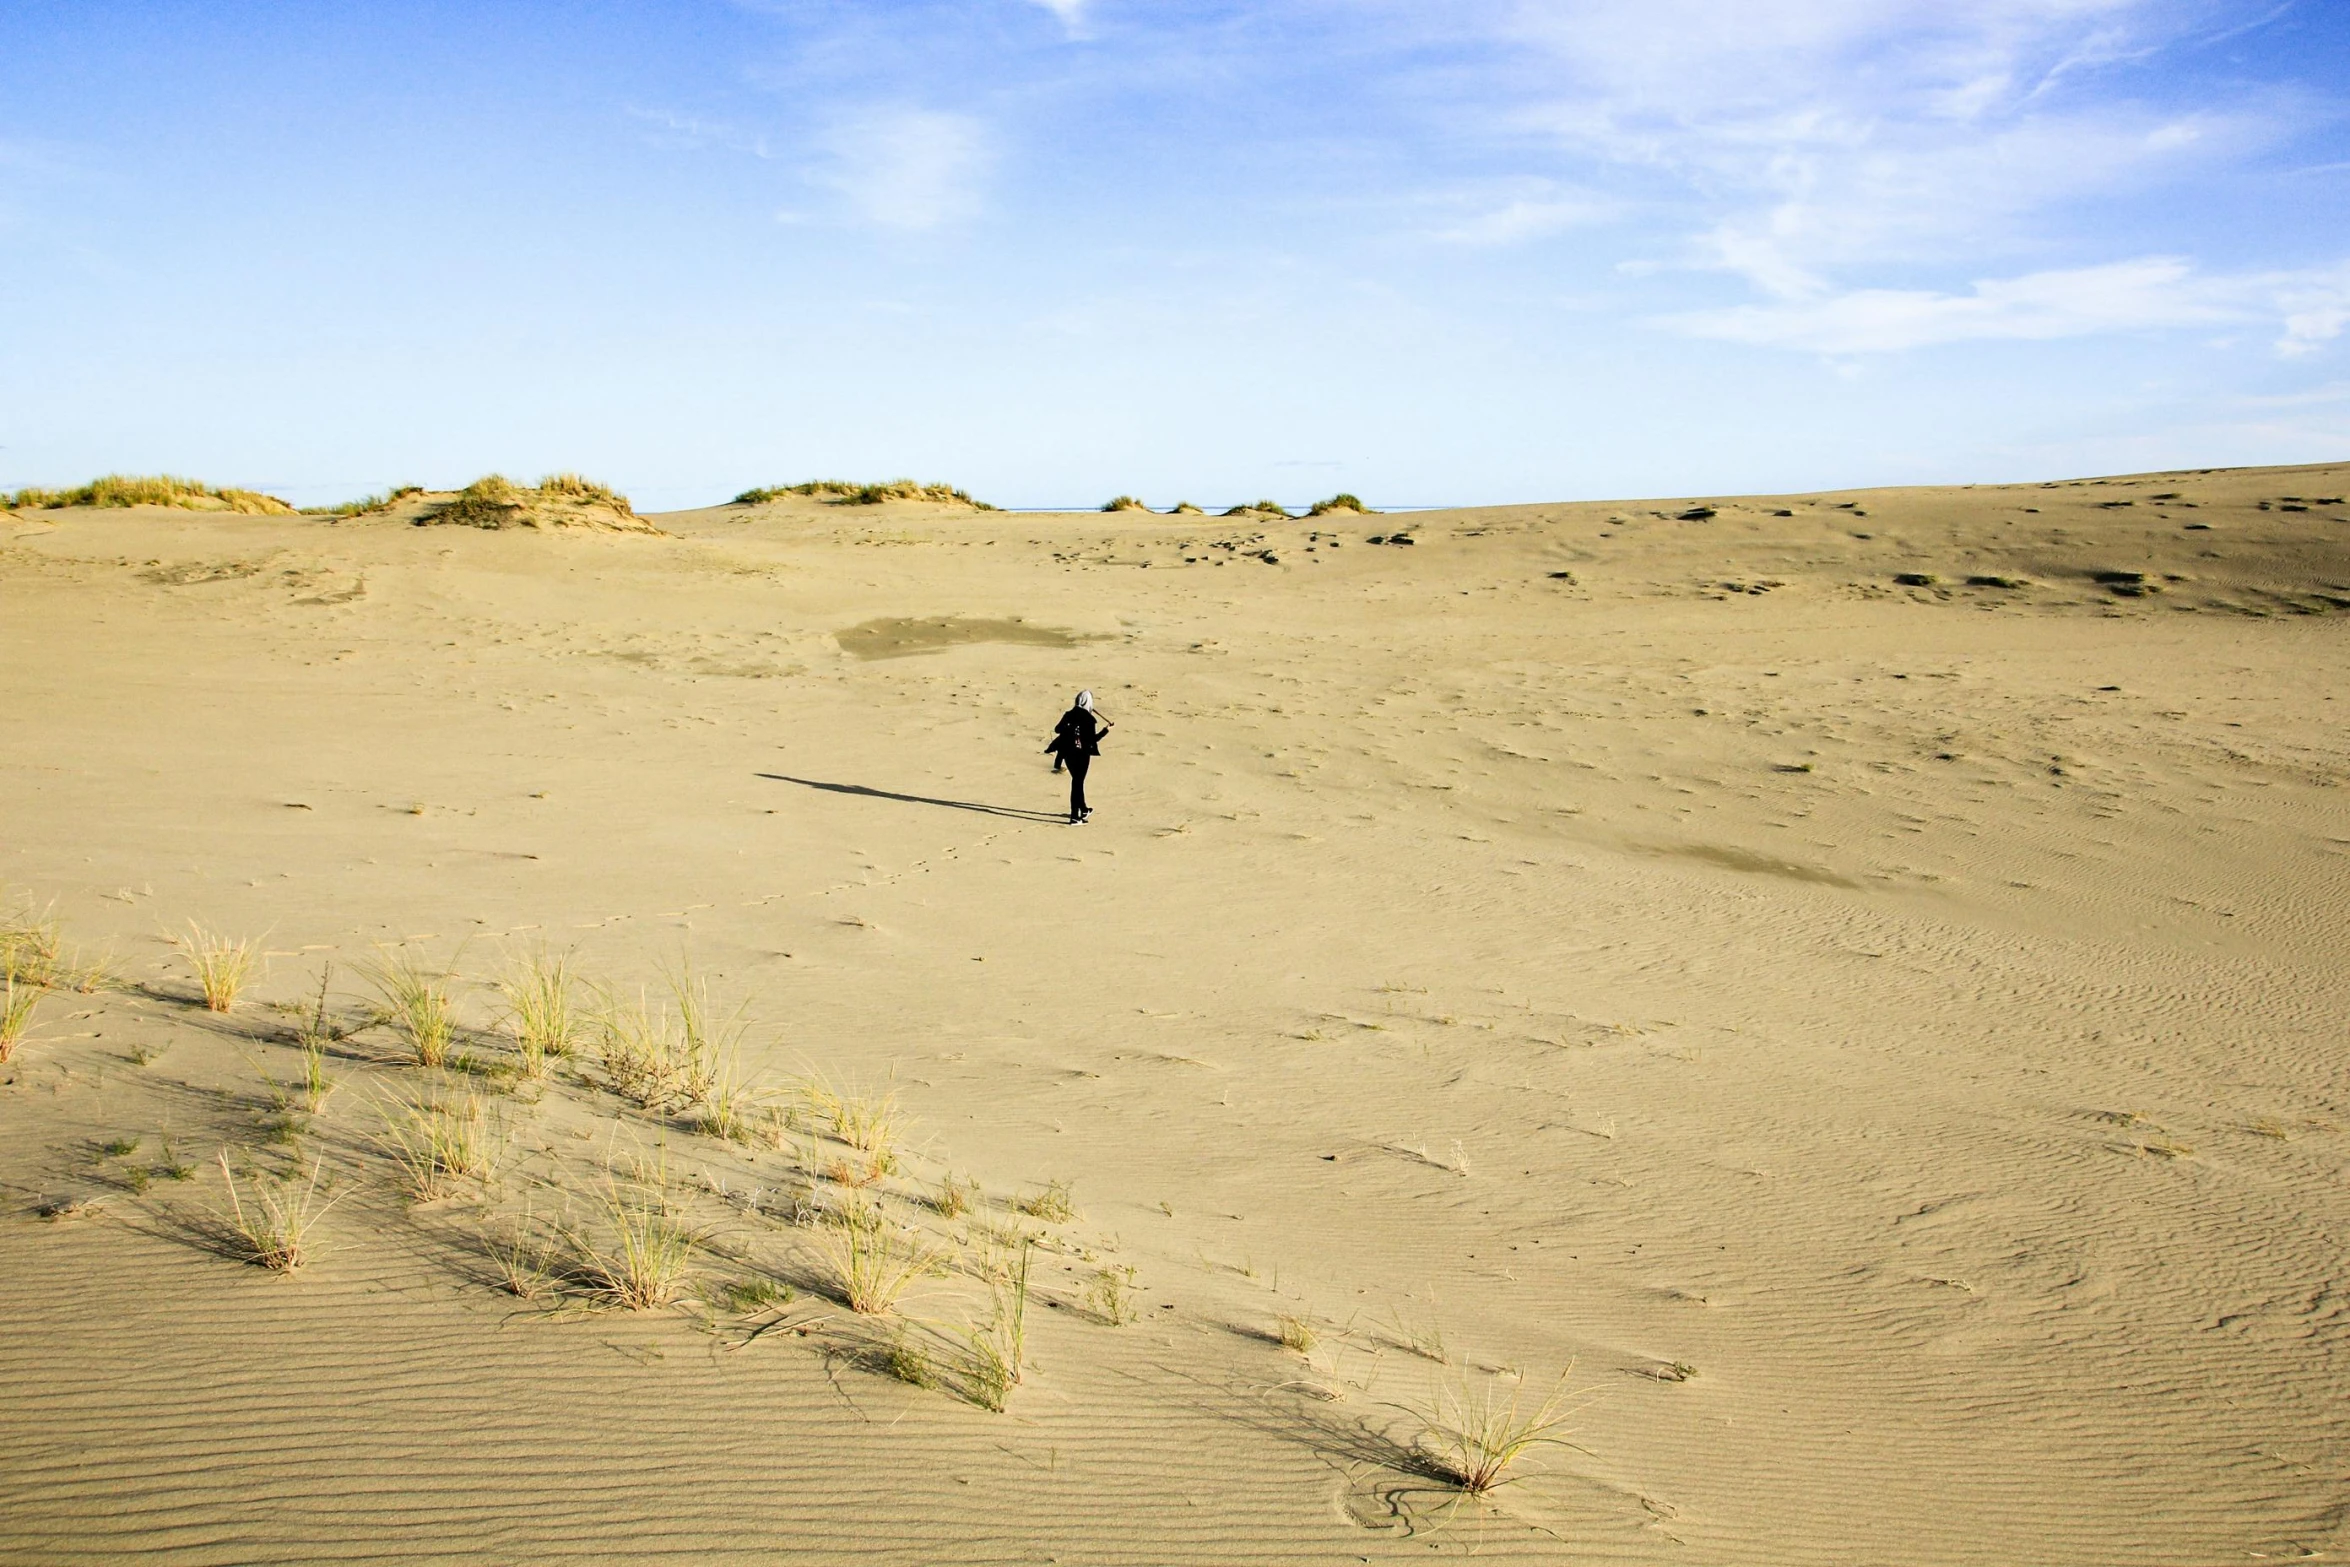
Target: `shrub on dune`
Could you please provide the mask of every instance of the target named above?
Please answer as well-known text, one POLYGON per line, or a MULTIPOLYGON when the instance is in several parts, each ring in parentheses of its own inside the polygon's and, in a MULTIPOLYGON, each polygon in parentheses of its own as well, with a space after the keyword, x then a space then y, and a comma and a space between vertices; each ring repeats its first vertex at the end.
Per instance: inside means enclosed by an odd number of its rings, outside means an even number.
POLYGON ((134 476, 113 473, 72 489, 54 490, 27 487, 6 498, 10 509, 82 507, 104 509, 147 505, 185 509, 261 515, 291 514, 297 509, 281 499, 255 491, 231 487, 216 488, 193 479, 171 475, 134 476))

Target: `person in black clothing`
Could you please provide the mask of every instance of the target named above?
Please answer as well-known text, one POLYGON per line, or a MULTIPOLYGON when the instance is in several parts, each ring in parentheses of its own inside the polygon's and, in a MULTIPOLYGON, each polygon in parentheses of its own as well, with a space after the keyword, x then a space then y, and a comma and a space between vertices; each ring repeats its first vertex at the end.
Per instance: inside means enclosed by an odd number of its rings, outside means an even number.
POLYGON ((1099 740, 1113 726, 1098 717, 1090 689, 1079 693, 1072 708, 1059 719, 1052 740, 1045 749, 1056 758, 1056 769, 1065 765, 1071 779, 1070 822, 1075 825, 1087 821, 1092 814, 1085 797, 1085 780, 1091 759, 1099 753, 1099 740))

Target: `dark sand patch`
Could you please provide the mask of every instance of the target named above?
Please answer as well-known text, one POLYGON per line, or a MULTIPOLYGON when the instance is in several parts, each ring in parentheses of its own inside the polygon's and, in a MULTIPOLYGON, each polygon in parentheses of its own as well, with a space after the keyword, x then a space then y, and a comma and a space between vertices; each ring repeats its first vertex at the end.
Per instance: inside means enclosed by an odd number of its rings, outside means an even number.
POLYGON ((947 618, 879 618, 835 633, 841 648, 862 661, 934 652, 958 645, 990 643, 1066 648, 1109 640, 1106 636, 1082 634, 1058 628, 1031 625, 1019 619, 947 618))

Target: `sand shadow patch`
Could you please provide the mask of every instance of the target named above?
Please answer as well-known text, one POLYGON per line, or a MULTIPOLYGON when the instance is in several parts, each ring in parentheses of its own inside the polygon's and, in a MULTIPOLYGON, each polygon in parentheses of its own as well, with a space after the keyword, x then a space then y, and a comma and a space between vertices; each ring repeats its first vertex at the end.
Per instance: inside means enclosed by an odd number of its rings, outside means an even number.
POLYGON ((1824 868, 1785 860, 1732 846, 1700 843, 1675 845, 1657 844, 1634 845, 1641 852, 1662 856, 1691 859, 1741 873, 1769 875, 1796 881, 1859 890, 1859 883, 1824 868))
POLYGON ((1071 648, 1115 639, 1108 636, 1084 634, 1060 628, 1032 625, 1023 620, 956 617, 918 618, 882 617, 834 633, 841 649, 862 661, 935 653, 955 646, 987 643, 1058 648, 1071 648))

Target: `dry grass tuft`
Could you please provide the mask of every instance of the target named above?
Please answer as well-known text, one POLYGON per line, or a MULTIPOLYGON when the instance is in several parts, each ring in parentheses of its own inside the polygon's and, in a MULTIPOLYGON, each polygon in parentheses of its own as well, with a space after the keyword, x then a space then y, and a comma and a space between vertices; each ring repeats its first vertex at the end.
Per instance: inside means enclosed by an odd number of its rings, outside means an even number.
POLYGON ((1222 514, 1227 517, 1242 517, 1258 515, 1286 518, 1291 514, 1279 503, 1271 500, 1261 500, 1257 502, 1232 507, 1222 514))
POLYGON ((0 970, 0 1064, 8 1063, 28 1036, 34 1012, 43 994, 41 987, 19 978, 12 963, 0 970))
POLYGON ((947 1254, 910 1228, 892 1223, 878 1204, 857 1200, 826 1217, 819 1231, 816 1256, 837 1301, 858 1313, 871 1315, 891 1312, 908 1287, 943 1270, 947 1254))
POLYGON ((1088 1296, 1095 1310, 1112 1326, 1125 1326, 1137 1319, 1138 1270, 1131 1264, 1106 1264, 1098 1269, 1088 1288, 1088 1296))
POLYGON ((524 1076, 534 1079, 546 1077, 550 1060, 570 1058, 585 1024, 575 1005, 576 986, 570 951, 552 955, 542 947, 515 961, 497 983, 504 1006, 504 1021, 522 1061, 524 1076))
POLYGON ((1149 506, 1139 498, 1131 495, 1121 494, 1103 505, 1100 510, 1105 513, 1113 513, 1129 511, 1150 511, 1149 506))
POLYGON ((381 494, 365 496, 356 500, 321 509, 320 514, 337 517, 357 517, 387 511, 406 498, 424 493, 421 485, 402 485, 381 494))
POLYGON ((224 1149, 218 1159, 227 1187, 229 1210, 221 1219, 237 1245, 242 1259, 274 1271, 292 1273, 305 1265, 311 1254, 310 1234, 316 1223, 340 1198, 329 1198, 322 1206, 317 1199, 322 1166, 313 1160, 307 1178, 297 1183, 293 1176, 250 1175, 250 1191, 242 1191, 224 1149))
POLYGON ((0 968, 31 986, 46 988, 53 986, 60 976, 63 949, 62 928, 52 903, 36 912, 27 902, 0 921, 0 968))
POLYGON ((1006 1406, 1011 1389, 1025 1380, 1025 1313, 1029 1295, 1030 1249, 1023 1245, 1016 1267, 1009 1270, 994 1284, 994 1312, 988 1324, 967 1333, 965 1371, 972 1401, 992 1411, 1001 1412, 1006 1406))
POLYGON ((231 1010, 261 957, 255 942, 249 939, 232 940, 191 920, 187 937, 181 944, 197 980, 207 1009, 221 1014, 231 1010))
POLYGON ((64 490, 22 489, 5 499, 11 509, 80 507, 123 508, 141 505, 265 515, 292 514, 296 508, 276 497, 238 488, 214 488, 195 480, 172 475, 130 476, 116 474, 104 476, 78 487, 64 490))
POLYGON ((1301 1355, 1310 1354, 1322 1340, 1319 1327, 1308 1315, 1283 1313, 1276 1317, 1278 1341, 1285 1347, 1301 1355))
POLYGON ((1054 1179, 1041 1190, 1023 1197, 1016 1205, 1019 1212, 1050 1223, 1067 1223, 1078 1217, 1073 1200, 1073 1181, 1066 1179, 1054 1179))
POLYGON ((1331 497, 1314 503, 1308 508, 1307 516, 1312 517, 1341 512, 1360 514, 1375 514, 1359 498, 1350 493, 1341 492, 1331 497))
POLYGON ((693 1261, 704 1236, 673 1213, 661 1180, 620 1181, 607 1180, 600 1194, 605 1242, 574 1226, 564 1231, 573 1255, 570 1277, 607 1303, 631 1310, 650 1310, 676 1300, 690 1277, 693 1261))
POLYGON ((942 1177, 927 1199, 933 1211, 944 1218, 959 1218, 972 1210, 981 1192, 977 1180, 959 1180, 950 1173, 942 1177))
POLYGON ((1510 1471, 1529 1453, 1540 1447, 1574 1447, 1565 1435, 1568 1421, 1588 1403, 1570 1403, 1571 1362, 1543 1400, 1526 1408, 1524 1378, 1514 1375, 1505 1400, 1497 1381, 1487 1381, 1479 1393, 1471 1393, 1467 1370, 1440 1384, 1430 1405, 1413 1411, 1423 1423, 1412 1450, 1429 1473, 1475 1496, 1483 1496, 1511 1480, 1510 1471))
POLYGON ((393 1157, 408 1193, 420 1201, 433 1201, 457 1194, 466 1182, 486 1184, 494 1178, 505 1151, 507 1135, 502 1118, 494 1115, 479 1094, 467 1092, 450 1098, 392 1099, 385 1108, 382 1146, 393 1157))
POLYGON ((405 1042, 420 1066, 438 1069, 447 1063, 456 1032, 452 972, 430 966, 420 952, 398 950, 386 953, 362 971, 381 1002, 379 1018, 405 1042))

